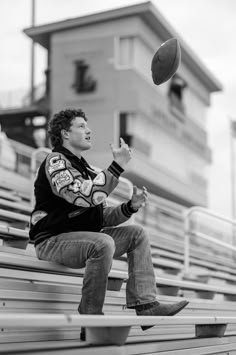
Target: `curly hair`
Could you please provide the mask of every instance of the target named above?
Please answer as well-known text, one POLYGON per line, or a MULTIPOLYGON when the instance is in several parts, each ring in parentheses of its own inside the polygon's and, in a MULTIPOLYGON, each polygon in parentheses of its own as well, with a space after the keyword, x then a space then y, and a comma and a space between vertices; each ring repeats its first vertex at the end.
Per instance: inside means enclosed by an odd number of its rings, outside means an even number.
POLYGON ((63 144, 63 140, 61 134, 61 130, 64 129, 68 131, 72 125, 72 121, 77 117, 82 117, 86 122, 87 118, 84 112, 80 109, 65 109, 53 115, 53 117, 49 120, 48 127, 48 134, 52 147, 58 146, 63 144))

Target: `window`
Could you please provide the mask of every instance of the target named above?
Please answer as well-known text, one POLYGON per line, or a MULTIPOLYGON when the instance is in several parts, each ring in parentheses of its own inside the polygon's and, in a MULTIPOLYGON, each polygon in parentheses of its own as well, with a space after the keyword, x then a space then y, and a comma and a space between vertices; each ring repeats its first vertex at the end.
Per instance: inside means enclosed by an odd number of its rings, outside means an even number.
POLYGON ((147 81, 152 85, 153 85, 152 81, 151 70, 151 63, 154 52, 153 48, 150 47, 142 38, 138 37, 135 38, 134 51, 134 66, 137 71, 143 76, 144 76, 147 81))
POLYGON ((150 83, 152 83, 151 76, 151 62, 154 51, 141 37, 137 36, 129 36, 127 37, 122 37, 118 38, 117 42, 116 51, 116 63, 119 69, 131 69, 129 68, 135 69, 139 73, 143 75, 150 83))
POLYGON ((178 75, 177 74, 173 76, 170 84, 169 93, 170 105, 176 108, 180 111, 184 113, 184 109, 183 100, 184 89, 186 88, 186 84, 184 80, 178 75))
POLYGON ((121 112, 120 114, 119 127, 120 133, 120 137, 124 139, 127 144, 131 147, 132 145, 132 140, 133 136, 129 134, 130 130, 128 126, 130 123, 129 116, 133 114, 131 114, 126 112, 121 112))
POLYGON ((150 142, 147 142, 145 137, 144 139, 143 134, 144 129, 145 131, 145 120, 144 120, 134 112, 120 112, 119 119, 119 127, 120 135, 128 145, 138 151, 147 156, 151 155, 150 154, 151 147, 150 142))
POLYGON ((133 65, 134 59, 134 37, 122 37, 119 39, 118 54, 118 65, 124 67, 128 67, 133 65))

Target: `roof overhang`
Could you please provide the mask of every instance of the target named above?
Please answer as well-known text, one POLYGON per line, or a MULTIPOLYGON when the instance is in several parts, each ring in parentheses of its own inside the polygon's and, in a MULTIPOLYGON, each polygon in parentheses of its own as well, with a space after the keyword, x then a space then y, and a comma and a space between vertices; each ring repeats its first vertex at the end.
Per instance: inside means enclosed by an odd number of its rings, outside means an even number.
POLYGON ((26 118, 32 118, 34 117, 43 115, 43 113, 40 109, 39 107, 32 105, 33 106, 29 106, 11 109, 4 109, 0 110, 0 123, 3 121, 9 120, 13 120, 14 119, 18 121, 18 120, 22 120, 26 118))
POLYGON ((117 20, 127 17, 139 16, 163 41, 173 37, 179 38, 182 54, 182 60, 201 81, 210 92, 222 91, 222 84, 214 77, 200 60, 180 37, 174 29, 166 20, 153 4, 149 1, 143 3, 93 14, 75 18, 25 29, 24 31, 27 36, 47 49, 50 49, 50 37, 53 33, 70 30, 76 28, 117 20))

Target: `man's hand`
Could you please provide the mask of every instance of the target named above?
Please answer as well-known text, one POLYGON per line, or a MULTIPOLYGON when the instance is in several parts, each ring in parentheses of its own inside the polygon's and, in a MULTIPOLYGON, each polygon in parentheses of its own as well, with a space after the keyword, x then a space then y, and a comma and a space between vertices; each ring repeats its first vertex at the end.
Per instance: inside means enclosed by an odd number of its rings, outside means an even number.
POLYGON ((137 188, 134 184, 133 189, 133 194, 131 200, 131 206, 134 210, 138 210, 139 208, 144 206, 146 203, 148 196, 147 190, 146 187, 143 186, 142 190, 139 194, 137 188))
POLYGON ((131 158, 131 151, 129 147, 121 137, 120 140, 120 147, 115 149, 113 144, 110 144, 114 160, 118 164, 123 168, 129 161, 131 158))

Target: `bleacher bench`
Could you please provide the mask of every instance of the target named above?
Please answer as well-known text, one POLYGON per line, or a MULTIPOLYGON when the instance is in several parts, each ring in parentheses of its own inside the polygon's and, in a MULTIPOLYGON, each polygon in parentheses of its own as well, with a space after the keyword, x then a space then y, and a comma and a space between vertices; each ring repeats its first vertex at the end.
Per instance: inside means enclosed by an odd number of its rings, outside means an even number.
POLYGON ((223 337, 228 324, 236 324, 236 317, 185 317, 181 316, 169 317, 139 316, 93 315, 61 314, 35 314, 21 313, 15 314, 3 312, 0 315, 0 326, 2 331, 12 329, 23 329, 26 331, 30 329, 40 329, 44 328, 49 330, 50 328, 57 329, 64 328, 78 329, 78 334, 81 327, 86 328, 86 343, 99 345, 97 344, 121 345, 125 344, 127 338, 131 327, 136 326, 154 326, 158 327, 190 325, 195 326, 195 337, 200 338, 223 337))

